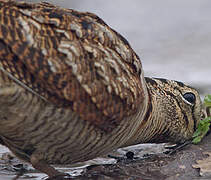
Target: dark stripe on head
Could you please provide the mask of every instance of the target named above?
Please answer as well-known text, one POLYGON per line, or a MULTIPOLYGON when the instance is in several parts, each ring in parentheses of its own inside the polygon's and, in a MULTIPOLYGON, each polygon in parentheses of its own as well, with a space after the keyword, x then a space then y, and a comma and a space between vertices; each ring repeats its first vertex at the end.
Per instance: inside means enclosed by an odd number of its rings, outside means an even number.
POLYGON ((152 85, 153 87, 153 85, 157 86, 157 82, 151 78, 145 77, 146 83, 148 83, 152 85))
POLYGON ((155 79, 167 84, 168 84, 168 83, 167 79, 159 78, 155 78, 155 79))
POLYGON ((184 83, 178 81, 174 81, 181 87, 184 87, 184 83))

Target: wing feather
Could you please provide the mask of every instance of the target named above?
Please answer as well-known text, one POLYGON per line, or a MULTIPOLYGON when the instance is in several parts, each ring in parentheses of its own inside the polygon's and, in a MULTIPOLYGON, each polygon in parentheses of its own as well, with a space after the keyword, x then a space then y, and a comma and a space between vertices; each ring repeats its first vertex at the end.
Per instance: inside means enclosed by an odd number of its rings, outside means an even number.
POLYGON ((47 3, 33 4, 16 2, 10 1, 6 3, 0 1, 0 61, 2 69, 23 85, 48 101, 56 105, 71 109, 79 114, 81 118, 90 122, 105 131, 110 131, 115 127, 126 117, 137 113, 144 98, 144 92, 140 76, 143 76, 141 62, 126 40, 119 34, 106 25, 106 23, 94 14, 78 12, 70 9, 59 8, 47 3))

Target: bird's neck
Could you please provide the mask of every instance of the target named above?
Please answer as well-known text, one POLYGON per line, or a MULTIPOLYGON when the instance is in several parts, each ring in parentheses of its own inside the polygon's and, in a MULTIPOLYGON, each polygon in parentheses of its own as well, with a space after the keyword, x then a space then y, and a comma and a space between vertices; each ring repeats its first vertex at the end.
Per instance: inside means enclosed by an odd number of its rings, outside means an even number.
POLYGON ((145 78, 148 94, 148 102, 146 110, 143 117, 140 117, 141 120, 139 125, 136 131, 133 136, 129 140, 127 145, 132 145, 141 143, 154 142, 158 143, 160 142, 164 142, 166 139, 165 134, 165 130, 167 134, 167 129, 165 124, 163 120, 164 112, 163 114, 161 102, 158 98, 157 100, 158 91, 156 81, 152 78, 145 78))

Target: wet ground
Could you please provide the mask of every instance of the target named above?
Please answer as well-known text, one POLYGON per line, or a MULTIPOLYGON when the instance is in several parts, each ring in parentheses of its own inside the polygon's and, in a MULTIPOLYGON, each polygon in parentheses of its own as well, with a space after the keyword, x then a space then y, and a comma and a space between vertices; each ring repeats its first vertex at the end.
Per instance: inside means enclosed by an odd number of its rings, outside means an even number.
MULTIPOLYGON (((206 94, 211 93, 211 45, 211 10, 211 0, 179 0, 175 1, 161 0, 153 0, 149 1, 141 0, 126 1, 118 0, 108 0, 104 1, 100 0, 80 0, 76 1, 72 0, 62 0, 58 1, 54 0, 50 1, 62 6, 84 11, 94 12, 102 18, 112 27, 126 37, 141 59, 146 76, 163 77, 163 78, 174 79, 185 82, 199 89, 202 97, 206 94)), ((103 164, 103 163, 111 165, 94 165, 85 167, 94 161, 88 163, 89 164, 79 164, 75 167, 70 166, 66 167, 60 167, 61 171, 69 172, 77 179, 114 179, 137 180, 190 180, 195 179, 206 180, 211 179, 207 166, 211 167, 211 161, 209 157, 203 153, 207 152, 211 153, 211 134, 202 141, 201 145, 191 145, 171 156, 164 155, 162 152, 164 151, 163 146, 145 146, 133 147, 130 151, 135 152, 135 156, 141 156, 140 153, 144 154, 149 153, 155 153, 157 154, 149 158, 127 162, 122 162, 115 164, 116 160, 112 159, 101 159, 95 160, 94 163, 103 164), (203 158, 205 165, 199 161, 199 165, 195 167, 201 167, 201 171, 193 167, 196 161, 203 158)), ((46 176, 37 172, 29 166, 5 154, 8 150, 0 146, 1 159, 0 160, 0 180, 19 179, 19 180, 28 179, 38 180, 46 178, 46 176), (16 179, 19 173, 25 174, 16 179)), ((123 156, 128 150, 120 150, 118 156, 123 156)))

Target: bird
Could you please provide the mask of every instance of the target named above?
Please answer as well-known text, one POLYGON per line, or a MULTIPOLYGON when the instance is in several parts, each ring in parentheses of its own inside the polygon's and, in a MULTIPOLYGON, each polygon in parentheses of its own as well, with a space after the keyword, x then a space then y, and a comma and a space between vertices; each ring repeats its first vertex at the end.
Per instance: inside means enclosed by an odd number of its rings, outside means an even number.
POLYGON ((59 176, 63 174, 51 166, 58 163, 63 165, 88 160, 107 153, 118 148, 140 143, 153 142, 165 142, 182 143, 190 140, 202 116, 202 105, 199 94, 195 89, 181 82, 167 79, 145 77, 141 61, 127 40, 120 34, 110 27, 98 16, 89 12, 81 12, 71 9, 63 8, 46 2, 34 3, 10 0, 0 0, 0 143, 9 148, 11 152, 19 158, 32 164, 34 168, 48 175, 50 178, 59 176))

